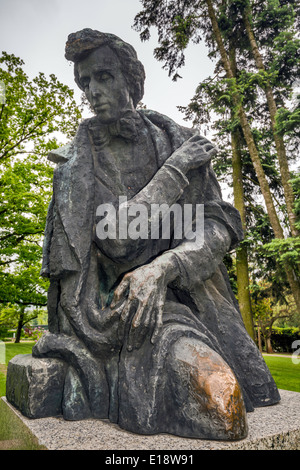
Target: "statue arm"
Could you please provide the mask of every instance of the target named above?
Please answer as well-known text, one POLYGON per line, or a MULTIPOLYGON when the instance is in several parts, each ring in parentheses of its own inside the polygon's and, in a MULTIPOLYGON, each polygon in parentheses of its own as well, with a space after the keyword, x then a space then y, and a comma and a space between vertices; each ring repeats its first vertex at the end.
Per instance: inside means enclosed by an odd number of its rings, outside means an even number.
POLYGON ((169 283, 174 283, 175 286, 183 290, 192 290, 195 283, 203 282, 213 276, 229 249, 231 244, 231 237, 225 225, 213 219, 206 219, 205 223, 203 243, 199 244, 195 241, 191 240, 185 240, 177 246, 166 252, 155 260, 171 273, 169 283), (169 254, 168 258, 163 256, 169 254))
MULTIPOLYGON (((150 218, 151 210, 151 206, 165 204, 170 207, 179 200, 187 186, 189 185, 189 180, 186 175, 191 170, 203 165, 210 160, 216 152, 215 147, 206 139, 197 134, 189 139, 171 155, 157 172, 148 184, 136 195, 131 199, 120 205, 117 209, 117 213, 116 220, 119 221, 121 211, 130 214, 132 209, 136 208, 140 205, 147 208, 147 213, 150 218)), ((132 251, 133 247, 132 240, 128 236, 121 238, 101 240, 101 247, 106 255, 120 261, 125 260, 130 260, 132 255, 136 258, 144 251, 151 238, 151 224, 148 224, 147 231, 148 229, 147 237, 138 239, 134 241, 134 254, 132 251)), ((119 235, 119 227, 117 223, 116 235, 119 235)), ((127 220, 130 225, 131 220, 130 215, 127 220)))
POLYGON ((129 331, 127 347, 129 350, 140 347, 146 335, 150 334, 151 342, 155 343, 163 323, 163 312, 168 285, 192 292, 195 284, 204 281, 212 276, 221 262, 231 243, 231 238, 228 231, 224 225, 212 219, 208 219, 205 224, 204 243, 200 246, 194 241, 185 240, 176 247, 164 252, 148 264, 140 267, 126 274, 115 291, 111 309, 117 308, 120 314, 119 327, 119 335, 123 337, 125 330, 129 331), (128 321, 131 325, 128 330, 128 321), (135 306, 133 314, 132 307, 135 306))
POLYGON ((213 276, 227 252, 235 248, 244 237, 239 211, 227 202, 222 200, 221 190, 215 175, 211 167, 207 166, 203 172, 202 180, 198 178, 195 173, 191 179, 190 194, 194 195, 195 200, 204 200, 203 209, 203 220, 193 220, 193 233, 187 234, 186 238, 172 245, 170 251, 176 259, 176 269, 174 268, 176 275, 173 280, 178 287, 185 290, 192 288, 193 284, 205 281, 213 276), (203 186, 206 182, 206 188, 201 198, 199 194, 197 196, 197 188, 203 186))
POLYGON ((197 192, 208 179, 207 189, 204 195, 204 230, 203 237, 196 237, 192 240, 188 233, 185 239, 177 241, 177 245, 173 244, 170 249, 157 256, 153 261, 126 274, 116 290, 114 299, 111 305, 112 309, 117 302, 122 302, 120 310, 120 330, 122 335, 124 331, 128 330, 128 348, 139 348, 146 334, 150 334, 153 343, 157 339, 163 320, 163 311, 168 285, 192 293, 197 284, 204 282, 213 276, 228 250, 236 245, 242 237, 242 231, 239 213, 229 204, 222 201, 219 187, 212 170, 207 167, 203 171, 202 180, 194 173, 188 193, 194 195, 193 201, 201 201, 197 192), (132 305, 137 306, 132 314, 132 305), (127 330, 128 321, 131 327, 127 330))

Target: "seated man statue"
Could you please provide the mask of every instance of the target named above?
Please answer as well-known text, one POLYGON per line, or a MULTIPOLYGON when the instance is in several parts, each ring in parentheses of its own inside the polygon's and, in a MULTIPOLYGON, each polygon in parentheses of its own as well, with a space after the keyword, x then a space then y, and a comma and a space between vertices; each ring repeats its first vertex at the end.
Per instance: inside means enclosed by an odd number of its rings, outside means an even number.
POLYGON ((84 93, 96 115, 81 122, 74 140, 49 154, 49 160, 58 164, 54 172, 52 200, 49 207, 45 236, 42 275, 50 278, 48 297, 49 331, 35 345, 32 356, 22 366, 30 367, 31 381, 26 382, 33 396, 40 397, 39 405, 25 407, 17 393, 13 369, 17 367, 19 358, 9 367, 7 398, 29 416, 36 417, 63 414, 65 419, 107 418, 127 430, 143 434, 165 433, 209 439, 241 439, 247 435, 247 413, 257 407, 274 404, 280 400, 278 390, 260 353, 245 329, 223 262, 224 255, 240 242, 243 237, 239 212, 223 199, 211 162, 217 149, 194 130, 180 126, 164 115, 145 109, 136 109, 143 95, 145 74, 134 49, 118 37, 88 29, 69 35, 66 47, 66 58, 74 63, 75 82, 84 93), (192 208, 191 224, 180 235, 178 214, 182 216, 187 208, 192 208), (170 224, 169 236, 162 236, 162 229, 168 215, 170 224), (150 224, 159 212, 159 231, 150 224), (171 209, 164 219, 162 205, 171 209), (196 224, 202 222, 202 237, 196 224))

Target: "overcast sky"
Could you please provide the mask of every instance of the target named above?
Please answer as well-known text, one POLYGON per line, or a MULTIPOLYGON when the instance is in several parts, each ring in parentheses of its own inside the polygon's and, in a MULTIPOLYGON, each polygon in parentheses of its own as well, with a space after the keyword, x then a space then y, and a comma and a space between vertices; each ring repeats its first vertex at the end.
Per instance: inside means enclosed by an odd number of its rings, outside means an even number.
POLYGON ((145 93, 143 101, 149 109, 153 109, 169 116, 179 123, 185 125, 192 125, 183 120, 183 114, 177 110, 177 105, 186 106, 193 96, 198 83, 213 73, 213 64, 207 57, 207 51, 204 44, 189 46, 186 56, 186 66, 179 71, 183 78, 174 83, 168 76, 167 71, 162 69, 162 64, 154 58, 153 51, 157 44, 157 37, 156 30, 152 29, 152 36, 150 41, 140 42, 139 33, 132 29, 135 15, 141 10, 142 6, 140 0, 0 0, 0 50, 15 54, 24 60, 26 73, 32 78, 41 71, 47 75, 54 73, 60 81, 74 89, 76 98, 79 102, 81 92, 77 88, 73 79, 73 67, 64 57, 65 44, 68 34, 87 27, 105 32, 113 33, 134 46, 146 72, 145 93))

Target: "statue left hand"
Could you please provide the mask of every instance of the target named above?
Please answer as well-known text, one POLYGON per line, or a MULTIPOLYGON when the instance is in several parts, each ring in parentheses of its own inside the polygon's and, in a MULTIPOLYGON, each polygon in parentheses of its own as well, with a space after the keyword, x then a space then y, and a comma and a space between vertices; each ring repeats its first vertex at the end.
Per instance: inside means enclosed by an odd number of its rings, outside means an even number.
POLYGON ((131 351, 134 348, 138 349, 141 345, 147 335, 149 335, 152 343, 156 340, 163 322, 163 313, 168 281, 167 274, 168 270, 160 263, 155 261, 126 274, 116 290, 114 296, 111 306, 113 308, 126 296, 118 310, 120 311, 119 330, 119 336, 123 338, 125 333, 128 322, 130 322, 129 327, 127 350, 131 351))

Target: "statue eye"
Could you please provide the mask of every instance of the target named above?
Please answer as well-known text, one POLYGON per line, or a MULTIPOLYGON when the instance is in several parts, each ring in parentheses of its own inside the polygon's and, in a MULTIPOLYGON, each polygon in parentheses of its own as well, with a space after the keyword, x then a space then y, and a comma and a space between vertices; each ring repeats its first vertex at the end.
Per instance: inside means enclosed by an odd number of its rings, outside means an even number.
POLYGON ((89 87, 90 79, 88 78, 81 78, 80 81, 81 86, 85 89, 89 87))
POLYGON ((99 72, 97 75, 98 82, 99 81, 107 81, 113 78, 113 76, 108 72, 99 72))

